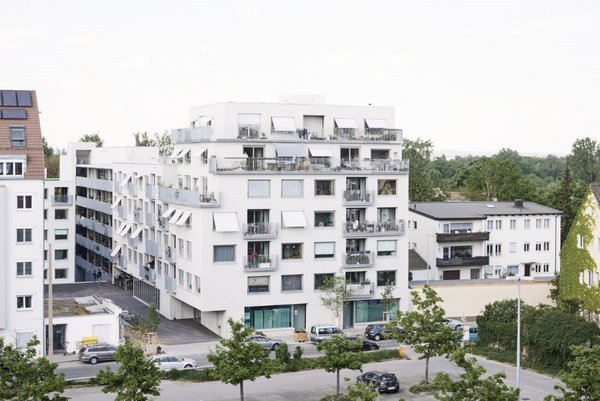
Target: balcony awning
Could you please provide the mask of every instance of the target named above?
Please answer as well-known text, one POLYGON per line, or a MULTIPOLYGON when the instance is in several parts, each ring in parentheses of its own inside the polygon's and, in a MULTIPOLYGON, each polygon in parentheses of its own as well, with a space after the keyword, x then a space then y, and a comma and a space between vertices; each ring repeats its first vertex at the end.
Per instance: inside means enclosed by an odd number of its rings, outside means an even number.
POLYGON ((117 198, 119 199, 116 199, 113 203, 111 207, 114 209, 114 208, 118 206, 121 201, 121 198, 117 198))
POLYGON ((127 224, 128 223, 122 223, 115 232, 120 235, 121 231, 124 229, 127 224))
POLYGON ((306 219, 303 211, 282 211, 282 217, 283 227, 288 228, 295 228, 306 227, 307 225, 306 219))
POLYGON ((337 128, 348 129, 357 129, 358 127, 356 120, 353 118, 335 118, 334 120, 337 127, 337 128))
POLYGON ((121 246, 120 245, 118 246, 112 251, 110 255, 112 256, 110 257, 115 257, 119 252, 121 250, 121 246))
POLYGON ((309 147, 309 152, 312 157, 333 157, 333 154, 330 148, 315 148, 309 147))
POLYGON ((138 235, 142 232, 143 228, 143 226, 139 226, 131 235, 130 238, 134 239, 138 237, 138 235))
POLYGON ((387 123, 385 119, 365 119, 366 124, 368 128, 383 129, 387 129, 388 127, 387 123))
POLYGON ((214 230, 217 232, 239 232, 239 226, 236 212, 216 212, 213 214, 214 230))
POLYGON ((198 148, 194 154, 192 155, 195 157, 202 157, 202 155, 205 151, 206 153, 207 148, 198 148))
POLYGON ((239 115, 238 113, 238 125, 260 125, 261 115, 259 114, 244 114, 240 113, 239 115))
POLYGON ((278 157, 305 157, 304 145, 295 143, 276 143, 275 146, 278 157))
POLYGON ((127 184, 129 180, 130 181, 132 177, 132 175, 130 174, 128 174, 122 181, 120 185, 123 186, 127 184))
POLYGON ((172 215, 169 221, 170 224, 175 224, 181 216, 182 215, 184 211, 180 209, 176 209, 175 213, 172 215))
POLYGON ((126 225, 122 231, 118 233, 120 234, 118 235, 125 236, 126 236, 131 229, 132 228, 132 224, 126 224, 126 225))
POLYGON ((171 208, 167 210, 161 215, 161 218, 168 218, 171 214, 175 212, 176 209, 172 208, 171 208))
POLYGON ((173 157, 177 159, 181 158, 184 158, 187 153, 191 151, 190 150, 189 148, 184 148, 180 150, 179 150, 177 154, 173 157))
POLYGON ((180 218, 177 220, 176 225, 181 226, 185 225, 187 220, 188 220, 191 215, 191 211, 184 211, 180 218))
POLYGON ((272 117, 272 121, 273 131, 282 132, 296 132, 296 128, 293 117, 272 117))

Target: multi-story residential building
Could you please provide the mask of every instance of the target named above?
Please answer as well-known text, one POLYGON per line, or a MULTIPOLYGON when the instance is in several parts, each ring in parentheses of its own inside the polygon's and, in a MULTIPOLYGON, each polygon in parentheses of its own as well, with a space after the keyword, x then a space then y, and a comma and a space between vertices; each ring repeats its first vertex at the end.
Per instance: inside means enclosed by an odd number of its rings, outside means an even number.
MULTIPOLYGON (((319 288, 327 277, 337 274, 345 275, 349 296, 344 309, 343 324, 347 327, 382 320, 381 292, 386 284, 393 283, 400 308, 408 307, 408 244, 404 226, 408 212, 408 165, 401 156, 401 130, 393 129, 394 113, 393 108, 364 106, 337 106, 310 104, 274 104, 220 103, 191 109, 192 127, 172 130, 173 153, 160 156, 157 148, 107 148, 82 150, 70 145, 67 157, 78 159, 77 171, 103 168, 112 172, 112 185, 98 189, 106 191, 103 214, 112 217, 112 247, 105 245, 104 263, 113 260, 113 280, 117 283, 132 281, 134 295, 144 302, 153 303, 168 318, 196 318, 216 334, 227 335, 227 318, 244 319, 247 325, 262 330, 290 330, 308 327, 315 322, 333 321, 331 312, 322 306, 319 288)), ((84 205, 78 173, 77 220, 87 210, 99 208, 84 205)))
POLYGON ((0 264, 2 268, 0 272, 0 335, 7 341, 23 348, 34 335, 43 339, 43 276, 44 264, 43 260, 44 160, 42 139, 36 93, 28 90, 0 90, 0 264))
POLYGON ((517 200, 513 202, 419 202, 410 204, 410 236, 411 246, 425 261, 429 268, 411 272, 414 280, 462 280, 492 278, 500 278, 517 274, 524 276, 552 278, 560 269, 560 227, 561 211, 534 203, 517 200))

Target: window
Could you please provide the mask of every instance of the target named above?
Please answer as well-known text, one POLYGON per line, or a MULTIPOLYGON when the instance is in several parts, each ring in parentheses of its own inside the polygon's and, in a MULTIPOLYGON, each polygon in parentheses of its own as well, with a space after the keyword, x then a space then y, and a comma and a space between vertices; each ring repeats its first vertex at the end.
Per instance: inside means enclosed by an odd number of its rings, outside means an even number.
POLYGON ((541 251, 542 249, 542 243, 538 242, 535 245, 535 250, 537 251, 541 251))
POLYGON ((14 162, 10 161, 12 162, 0 162, 0 176, 22 176, 23 174, 23 162, 14 162))
POLYGON ((335 187, 334 185, 335 181, 333 180, 315 180, 315 196, 331 196, 335 195, 335 187))
POLYGON ((395 270, 391 270, 389 271, 377 271, 377 286, 395 285, 396 283, 396 272, 395 270))
POLYGON ((22 349, 26 348, 29 342, 33 339, 34 333, 32 332, 16 332, 16 347, 20 349, 22 349))
POLYGON ((378 195, 396 195, 397 193, 396 184, 396 180, 378 180, 378 195))
POLYGON ((366 272, 364 271, 354 271, 350 272, 346 272, 346 282, 349 284, 362 284, 366 282, 366 272))
POLYGON ((335 242, 315 242, 314 245, 314 255, 315 259, 331 258, 335 258, 335 242))
POLYGON ((43 232, 43 239, 46 241, 48 238, 48 230, 45 229, 43 232))
POLYGON ((248 197, 251 198, 270 197, 270 180, 248 180, 248 197))
POLYGON ((543 219, 539 218, 535 220, 536 224, 536 229, 540 229, 542 226, 542 220, 543 219))
POLYGON ((517 248, 516 242, 511 242, 509 246, 510 248, 510 253, 514 253, 516 252, 516 248, 517 248))
POLYGON ((190 241, 186 241, 186 258, 188 259, 192 259, 192 242, 190 241))
POLYGON ((23 127, 10 127, 11 146, 14 147, 25 147, 26 145, 25 134, 25 128, 23 127))
POLYGON ((281 280, 282 278, 282 292, 293 291, 301 291, 302 289, 302 275, 300 274, 298 275, 282 275, 281 280))
POLYGON ((418 221, 413 221, 413 229, 416 230, 417 230, 417 225, 418 227, 417 222, 418 221))
POLYGON ((30 295, 21 295, 17 296, 17 309, 23 310, 26 309, 32 309, 32 296, 30 295))
POLYGON ((235 262, 235 245, 215 245, 213 248, 213 262, 235 262))
POLYGON ((550 242, 547 241, 543 243, 543 250, 545 251, 549 251, 550 249, 550 242))
POLYGON ((493 256, 493 244, 487 244, 486 247, 486 256, 493 256))
POLYGON ((54 272, 54 278, 57 279, 66 279, 67 277, 67 269, 61 268, 63 269, 55 269, 54 272))
POLYGON ((55 240, 64 240, 68 239, 68 229, 55 229, 55 240))
POLYGON ((529 252, 530 250, 530 243, 524 243, 524 244, 523 248, 524 252, 529 252))
POLYGON ((31 276, 32 274, 32 262, 17 262, 16 264, 17 276, 31 276))
POLYGON ((55 260, 67 260, 68 258, 68 250, 64 249, 56 249, 54 252, 54 256, 55 260))
POLYGON ((377 241, 377 256, 395 256, 396 254, 396 240, 381 240, 377 241))
POLYGON ((303 254, 302 252, 303 244, 301 243, 291 243, 287 244, 282 244, 282 259, 284 260, 297 259, 301 259, 303 254))
POLYGON ((502 252, 502 245, 500 244, 496 244, 495 246, 495 250, 496 256, 500 256, 502 252))
POLYGON ((507 266, 507 276, 514 276, 518 274, 518 266, 514 265, 512 266, 507 266))
POLYGON ((55 209, 54 214, 55 221, 56 220, 63 220, 68 218, 68 209, 55 209))
POLYGON ((281 197, 303 197, 304 180, 281 180, 281 197))
POLYGON ((305 305, 277 305, 275 306, 245 307, 244 311, 245 317, 245 326, 256 330, 280 328, 289 328, 293 327, 293 317, 297 312, 298 310, 305 311, 305 305))
POLYGON ((17 209, 31 209, 32 207, 32 196, 30 195, 20 195, 18 196, 17 197, 17 209))
POLYGON ((181 286, 185 285, 184 284, 184 280, 183 269, 178 269, 177 272, 178 285, 181 286))
POLYGON ((581 234, 577 234, 577 245, 580 249, 584 248, 584 243, 583 236, 581 234))
POLYGON ((547 272, 545 273, 549 272, 549 264, 544 264, 543 267, 543 272, 547 272))
POLYGON ((192 274, 188 272, 186 272, 186 282, 187 288, 188 290, 192 290, 192 274))
POLYGON ((315 212, 314 217, 314 223, 315 227, 333 227, 334 225, 334 212, 332 211, 323 211, 321 212, 315 212))
POLYGON ((474 269, 470 269, 470 279, 475 280, 480 278, 480 269, 476 268, 474 269))
POLYGON ((32 240, 32 229, 24 228, 18 228, 16 233, 17 235, 17 241, 18 243, 22 243, 31 242, 32 240))
MULTIPOLYGON (((381 300, 365 300, 361 301, 355 301, 354 312, 355 315, 354 320, 357 323, 378 322, 383 320, 383 313, 387 312, 385 307, 381 300)), ((397 302, 390 310, 391 316, 396 316, 396 312, 398 308, 397 302)))
POLYGON ((255 276, 253 277, 248 277, 248 293, 269 293, 269 276, 255 276))
POLYGON ((162 262, 158 261, 156 261, 156 265, 157 273, 158 276, 162 276, 162 272, 163 268, 162 266, 162 262))
POLYGON ((315 274, 314 277, 314 289, 317 290, 321 289, 324 286, 326 282, 333 279, 334 275, 333 273, 325 273, 323 274, 315 274))
POLYGON ((524 228, 526 229, 530 229, 530 219, 525 219, 524 222, 524 228))
POLYGON ((182 238, 178 238, 177 248, 178 250, 178 255, 182 257, 184 256, 184 241, 182 238))
POLYGON ((48 209, 44 209, 43 212, 43 219, 46 220, 47 220, 48 216, 47 218, 48 214, 48 209))
POLYGON ((539 264, 535 264, 534 266, 534 270, 536 273, 540 273, 541 271, 541 265, 539 264))
POLYGON ((494 224, 493 220, 488 220, 487 223, 487 229, 488 231, 492 231, 493 229, 493 224, 494 224))
POLYGON ((495 222, 495 226, 496 230, 501 230, 502 228, 502 220, 496 220, 495 222))
POLYGON ((511 219, 510 222, 510 229, 516 229, 516 221, 515 219, 511 219))
POLYGON ((201 282, 200 277, 195 275, 194 277, 195 279, 195 288, 197 293, 201 293, 201 282))
POLYGON ((545 218, 544 221, 544 228, 550 228, 550 220, 549 218, 545 218))

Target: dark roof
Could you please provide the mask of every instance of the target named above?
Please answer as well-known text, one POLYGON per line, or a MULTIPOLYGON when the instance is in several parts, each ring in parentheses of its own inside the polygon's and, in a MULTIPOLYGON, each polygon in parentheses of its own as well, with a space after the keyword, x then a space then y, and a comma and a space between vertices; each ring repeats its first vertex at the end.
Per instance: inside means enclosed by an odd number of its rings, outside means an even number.
POLYGON ((590 187, 599 205, 600 203, 600 183, 592 183, 591 182, 590 187))
POLYGON ((408 267, 409 265, 409 270, 423 270, 427 269, 427 264, 425 260, 413 249, 409 249, 409 260, 408 267))
POLYGON ((516 202, 498 201, 454 201, 450 202, 417 202, 409 204, 409 211, 417 213, 437 220, 478 219, 485 219, 489 216, 512 215, 548 215, 561 214, 562 212, 558 210, 531 202, 523 201, 521 206, 516 206, 516 202))

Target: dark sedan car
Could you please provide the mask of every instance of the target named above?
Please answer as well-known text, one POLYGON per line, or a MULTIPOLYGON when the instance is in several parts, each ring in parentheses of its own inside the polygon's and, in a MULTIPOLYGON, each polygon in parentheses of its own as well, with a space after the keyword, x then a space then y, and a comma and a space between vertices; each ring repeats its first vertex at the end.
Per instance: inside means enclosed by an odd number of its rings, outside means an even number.
POLYGON ((357 381, 364 383, 370 386, 376 390, 380 393, 389 392, 393 392, 395 393, 399 391, 399 382, 395 374, 387 372, 374 371, 370 371, 362 374, 357 377, 357 381))
POLYGON ((362 341, 362 350, 364 351, 368 351, 377 350, 381 347, 375 342, 367 339, 364 339, 352 336, 347 337, 352 341, 362 341))
MULTIPOLYGON (((389 339, 393 338, 393 333, 389 331, 385 324, 369 324, 365 329, 364 333, 365 337, 372 340, 379 341, 385 339, 389 339)), ((404 332, 404 329, 398 325, 397 330, 399 333, 404 332)))

